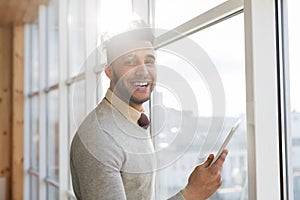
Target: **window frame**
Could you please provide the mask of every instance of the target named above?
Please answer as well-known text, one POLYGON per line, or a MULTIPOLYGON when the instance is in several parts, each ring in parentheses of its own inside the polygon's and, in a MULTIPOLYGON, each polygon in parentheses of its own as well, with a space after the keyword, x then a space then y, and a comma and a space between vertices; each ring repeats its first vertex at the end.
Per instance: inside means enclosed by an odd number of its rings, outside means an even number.
POLYGON ((244 9, 245 17, 245 29, 246 77, 247 93, 246 98, 247 104, 248 138, 248 176, 249 177, 248 199, 272 199, 277 200, 281 199, 282 191, 282 177, 280 173, 280 148, 279 144, 280 140, 279 136, 280 132, 279 127, 280 122, 278 116, 279 111, 278 100, 277 59, 277 50, 276 26, 277 20, 275 17, 275 1, 267 1, 263 2, 258 0, 245 1, 244 9), (272 183, 272 187, 268 186, 272 183))
POLYGON ((289 32, 288 28, 289 24, 288 13, 288 1, 276 1, 276 9, 277 11, 276 16, 278 20, 277 28, 278 38, 278 74, 280 93, 280 112, 281 132, 280 137, 282 141, 281 148, 281 160, 282 186, 283 193, 282 195, 283 199, 294 199, 294 182, 292 156, 292 151, 293 147, 292 142, 292 126, 291 105, 290 82, 289 47, 289 32))

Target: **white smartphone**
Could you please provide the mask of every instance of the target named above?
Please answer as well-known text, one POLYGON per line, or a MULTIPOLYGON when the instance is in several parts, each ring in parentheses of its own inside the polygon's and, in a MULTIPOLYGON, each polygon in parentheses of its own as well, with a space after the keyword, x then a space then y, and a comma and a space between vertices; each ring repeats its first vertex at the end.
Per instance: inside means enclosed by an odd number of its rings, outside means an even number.
POLYGON ((233 134, 238 128, 241 121, 242 120, 238 120, 233 126, 228 134, 220 148, 217 153, 214 157, 213 161, 212 161, 211 165, 215 163, 215 162, 220 156, 223 151, 229 142, 233 134))

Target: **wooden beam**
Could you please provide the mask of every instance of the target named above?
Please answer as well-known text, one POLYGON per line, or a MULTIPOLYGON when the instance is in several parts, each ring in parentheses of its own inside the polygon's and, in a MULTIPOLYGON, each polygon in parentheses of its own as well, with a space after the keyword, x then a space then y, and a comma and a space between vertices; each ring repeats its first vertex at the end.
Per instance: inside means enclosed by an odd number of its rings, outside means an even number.
POLYGON ((22 21, 26 8, 26 6, 27 0, 12 0, 6 1, 0 0, 0 25, 2 26, 6 26, 11 25, 16 22, 19 23, 22 21))
POLYGON ((38 6, 48 4, 49 0, 8 0, 10 1, 4 0, 0 0, 0 26, 5 26, 20 25, 24 23, 30 23, 34 21, 37 17, 38 13, 38 6))
POLYGON ((29 2, 26 7, 26 10, 23 16, 23 22, 26 23, 32 23, 37 17, 38 13, 38 9, 39 5, 43 5, 48 4, 48 2, 51 0, 29 0, 29 2))
POLYGON ((10 28, 0 28, 0 80, 0 132, 0 177, 5 178, 6 194, 6 199, 9 200, 11 196, 11 138, 12 134, 11 130, 12 110, 12 106, 11 102, 12 96, 11 92, 12 84, 12 61, 11 63, 12 57, 12 32, 10 28))
POLYGON ((12 96, 13 103, 12 110, 13 108, 12 122, 12 192, 12 200, 23 200, 23 183, 24 171, 23 167, 24 153, 24 132, 23 128, 24 120, 24 62, 24 25, 13 26, 13 73, 12 96))

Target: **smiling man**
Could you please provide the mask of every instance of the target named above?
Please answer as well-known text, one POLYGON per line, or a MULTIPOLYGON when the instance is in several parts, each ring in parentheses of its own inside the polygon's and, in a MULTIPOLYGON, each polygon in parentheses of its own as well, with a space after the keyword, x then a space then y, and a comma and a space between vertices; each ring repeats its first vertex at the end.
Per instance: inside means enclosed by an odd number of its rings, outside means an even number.
MULTIPOLYGON (((147 200, 154 199, 154 173, 156 169, 155 160, 155 154, 150 134, 147 130, 149 123, 143 112, 143 103, 149 100, 152 91, 156 83, 156 58, 155 51, 152 44, 153 40, 153 36, 150 29, 142 28, 130 31, 114 37, 107 42, 107 59, 108 63, 105 68, 105 72, 110 81, 110 87, 107 92, 105 97, 100 103, 85 119, 78 129, 71 146, 70 163, 74 192, 78 200, 88 200, 105 199, 109 200, 120 199, 147 200)), ((214 164, 210 166, 214 155, 210 155, 204 163, 196 167, 190 176, 186 187, 170 198, 174 200, 179 199, 199 199, 197 200, 205 199, 212 195, 221 184, 221 174, 222 166, 227 154, 226 149, 214 164)))

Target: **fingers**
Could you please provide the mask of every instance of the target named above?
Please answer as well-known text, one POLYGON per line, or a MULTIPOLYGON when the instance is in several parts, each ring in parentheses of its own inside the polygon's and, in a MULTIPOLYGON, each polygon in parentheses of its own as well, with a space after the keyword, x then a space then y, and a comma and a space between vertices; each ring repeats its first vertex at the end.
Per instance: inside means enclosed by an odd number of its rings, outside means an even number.
POLYGON ((213 153, 208 156, 206 161, 202 164, 197 166, 194 170, 190 175, 188 179, 188 184, 184 190, 182 191, 185 198, 186 199, 206 199, 209 197, 221 186, 222 182, 222 166, 225 160, 226 156, 228 152, 227 150, 224 150, 221 155, 219 159, 212 165, 211 164, 214 158, 214 157, 213 153))
POLYGON ((203 166, 205 167, 209 167, 210 166, 212 161, 213 161, 214 157, 214 155, 212 154, 210 154, 207 159, 204 163, 203 166))
POLYGON ((220 156, 212 166, 219 168, 221 168, 223 164, 224 163, 228 153, 228 150, 226 149, 224 149, 220 156))
MULTIPOLYGON (((214 168, 222 168, 222 166, 225 160, 228 153, 228 150, 226 149, 225 148, 219 157, 216 161, 212 166, 213 167, 214 165, 214 168)), ((206 168, 210 166, 211 166, 211 164, 214 158, 214 155, 212 154, 210 154, 207 159, 203 164, 198 166, 198 167, 203 166, 205 168, 206 168)))

